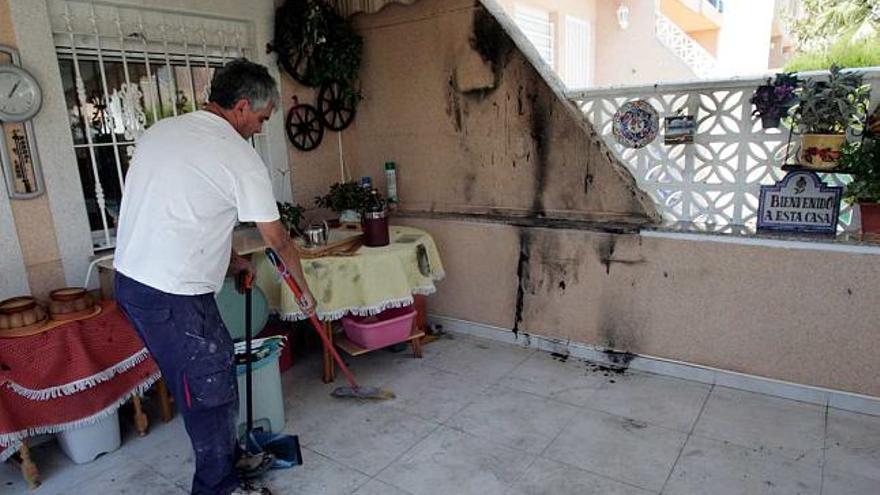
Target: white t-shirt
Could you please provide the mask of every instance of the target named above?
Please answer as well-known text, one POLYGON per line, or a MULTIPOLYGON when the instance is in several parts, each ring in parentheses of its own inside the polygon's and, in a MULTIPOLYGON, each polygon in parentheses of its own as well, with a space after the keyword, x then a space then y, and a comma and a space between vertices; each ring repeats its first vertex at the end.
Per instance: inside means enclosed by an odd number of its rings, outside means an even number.
POLYGON ((177 117, 163 119, 147 130, 139 140, 126 179, 118 225, 114 267, 123 274, 139 282, 167 293, 193 295, 219 291, 229 263, 235 221, 271 222, 279 218, 267 169, 254 149, 221 117, 206 111, 198 111, 177 117))

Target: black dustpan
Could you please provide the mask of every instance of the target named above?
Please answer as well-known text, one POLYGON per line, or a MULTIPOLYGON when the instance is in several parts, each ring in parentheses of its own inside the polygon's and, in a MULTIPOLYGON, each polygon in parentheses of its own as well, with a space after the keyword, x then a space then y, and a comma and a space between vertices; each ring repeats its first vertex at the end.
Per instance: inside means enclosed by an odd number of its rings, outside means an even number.
POLYGON ((280 433, 265 432, 261 429, 254 430, 253 425, 252 341, 252 288, 253 278, 252 274, 246 274, 242 285, 245 290, 245 343, 246 379, 245 383, 246 403, 246 422, 245 443, 248 454, 254 455, 266 452, 273 454, 275 460, 271 469, 281 469, 302 465, 302 454, 297 436, 280 433))

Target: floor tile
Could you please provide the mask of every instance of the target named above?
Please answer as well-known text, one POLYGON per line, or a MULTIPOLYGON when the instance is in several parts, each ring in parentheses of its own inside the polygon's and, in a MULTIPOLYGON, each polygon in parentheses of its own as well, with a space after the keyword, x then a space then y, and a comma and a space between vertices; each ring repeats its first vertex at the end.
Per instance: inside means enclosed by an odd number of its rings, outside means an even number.
MULTIPOLYGON (((83 464, 76 464, 63 453, 55 440, 51 440, 31 449, 31 457, 37 465, 42 483, 37 493, 41 495, 48 494, 69 494, 72 486, 83 484, 108 471, 127 469, 132 460, 122 455, 119 450, 101 456, 91 462, 83 464)), ((0 467, 1 470, 12 475, 19 472, 10 462, 0 467)), ((22 479, 20 484, 14 482, 13 486, 26 486, 22 479)), ((22 493, 31 493, 26 488, 22 493)))
POLYGON ((824 435, 825 407, 722 387, 715 387, 711 394, 693 432, 697 435, 729 442, 748 448, 761 448, 794 460, 805 460, 818 466, 821 462, 824 435))
POLYGON ((453 494, 460 495, 500 495, 506 492, 520 475, 532 462, 534 457, 446 427, 441 427, 377 476, 381 480, 417 495, 453 494))
POLYGON ((348 495, 368 480, 367 476, 350 468, 341 465, 312 450, 303 449, 303 465, 288 469, 270 471, 261 481, 275 493, 279 495, 292 494, 326 495, 348 495))
POLYGON ((829 409, 826 448, 826 467, 835 470, 880 480, 880 417, 866 415, 833 409, 829 409))
POLYGON ((691 436, 662 494, 667 495, 819 495, 821 476, 820 468, 810 463, 794 461, 764 450, 745 448, 729 443, 691 436))
POLYGON ((568 403, 578 405, 588 405, 592 396, 609 378, 599 373, 590 372, 584 362, 575 359, 559 360, 544 352, 536 352, 499 381, 499 385, 556 399, 568 403))
POLYGON ((660 491, 687 437, 684 433, 658 427, 639 421, 590 410, 581 410, 545 452, 543 457, 579 467, 606 477, 625 482, 652 491, 660 491))
POLYGON ((104 472, 94 478, 87 481, 82 485, 69 487, 69 493, 91 493, 105 495, 141 495, 145 494, 178 495, 185 495, 190 491, 177 486, 164 478, 161 474, 139 463, 131 463, 104 472))
POLYGON ((520 450, 537 455, 543 452, 578 411, 577 407, 561 403, 541 396, 499 387, 494 387, 489 389, 446 423, 450 427, 520 450))
POLYGON ((582 495, 586 494, 607 495, 650 495, 655 492, 648 491, 605 478, 571 466, 545 459, 539 458, 529 467, 521 478, 516 482, 507 495, 582 495))
POLYGON ((443 422, 459 411, 485 390, 485 386, 481 384, 462 379, 461 375, 435 368, 426 367, 418 372, 405 374, 390 382, 389 386, 397 397, 386 404, 412 414, 438 422, 443 422))
POLYGON ((826 469, 824 474, 822 495, 875 495, 880 493, 880 480, 865 477, 850 473, 847 473, 826 469))
POLYGON ((410 493, 401 489, 380 481, 373 479, 354 492, 353 495, 411 495, 410 493))
POLYGON ((469 337, 458 337, 455 341, 455 345, 448 348, 425 364, 464 376, 474 383, 491 384, 511 371, 536 351, 482 339, 469 337))
POLYGON ((691 430, 711 389, 711 386, 677 379, 642 373, 629 373, 614 378, 614 382, 606 381, 590 398, 588 407, 656 425, 687 432, 691 430))
POLYGON ((188 435, 184 427, 182 418, 178 415, 173 421, 167 424, 157 424, 146 437, 132 437, 126 439, 120 452, 125 456, 149 467, 160 474, 168 481, 188 490, 191 486, 195 469, 194 456, 188 435))
POLYGON ((321 428, 320 434, 310 436, 308 447, 346 466, 367 474, 373 476, 406 451, 422 440, 438 427, 437 423, 429 422, 404 412, 388 407, 378 407, 370 408, 357 407, 338 411, 336 415, 323 418, 325 424, 321 428))
POLYGON ((361 410, 378 414, 380 410, 389 409, 384 401, 377 401, 346 398, 335 398, 329 394, 342 383, 324 384, 319 382, 311 385, 309 389, 300 395, 285 396, 285 432, 299 436, 301 445, 308 446, 320 438, 332 433, 339 428, 340 422, 339 418, 361 410))

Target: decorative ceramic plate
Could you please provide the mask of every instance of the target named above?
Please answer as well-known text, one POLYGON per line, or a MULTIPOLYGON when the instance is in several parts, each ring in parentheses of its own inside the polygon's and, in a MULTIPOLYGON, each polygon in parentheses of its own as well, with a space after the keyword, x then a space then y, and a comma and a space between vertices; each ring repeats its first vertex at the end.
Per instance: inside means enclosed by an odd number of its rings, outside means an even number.
POLYGON ((623 104, 613 117, 613 133, 618 142, 622 145, 631 148, 641 148, 649 144, 657 137, 659 130, 659 119, 657 111, 646 100, 636 100, 623 104))

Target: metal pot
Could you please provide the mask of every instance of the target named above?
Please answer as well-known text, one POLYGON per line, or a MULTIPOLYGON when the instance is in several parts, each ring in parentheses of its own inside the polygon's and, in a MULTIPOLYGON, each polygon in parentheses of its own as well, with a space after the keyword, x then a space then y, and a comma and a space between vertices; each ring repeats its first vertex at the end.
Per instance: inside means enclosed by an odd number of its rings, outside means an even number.
POLYGON ((319 247, 328 244, 329 227, 326 221, 324 221, 320 224, 311 224, 303 230, 303 237, 306 247, 311 248, 319 247))

